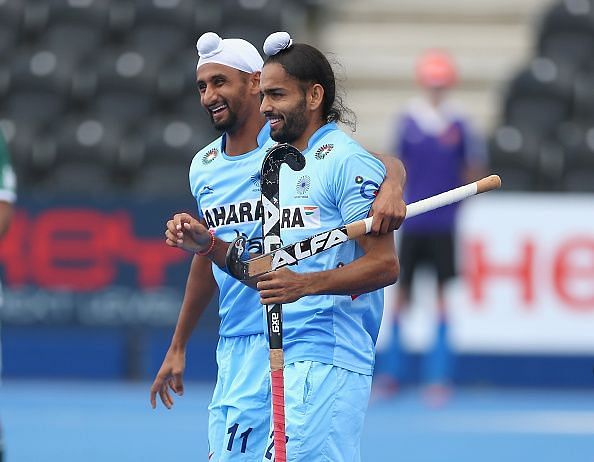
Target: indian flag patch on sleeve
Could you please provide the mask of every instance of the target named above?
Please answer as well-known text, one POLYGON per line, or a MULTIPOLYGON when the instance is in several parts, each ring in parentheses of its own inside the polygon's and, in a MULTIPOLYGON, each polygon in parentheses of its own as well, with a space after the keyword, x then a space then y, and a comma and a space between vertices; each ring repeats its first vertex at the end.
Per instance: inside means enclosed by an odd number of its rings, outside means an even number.
POLYGON ((317 217, 318 223, 319 221, 319 208, 316 206, 303 206, 304 214, 307 217, 317 217))
POLYGON ((320 211, 319 207, 315 206, 302 206, 303 210, 304 223, 306 228, 316 228, 320 227, 320 211))

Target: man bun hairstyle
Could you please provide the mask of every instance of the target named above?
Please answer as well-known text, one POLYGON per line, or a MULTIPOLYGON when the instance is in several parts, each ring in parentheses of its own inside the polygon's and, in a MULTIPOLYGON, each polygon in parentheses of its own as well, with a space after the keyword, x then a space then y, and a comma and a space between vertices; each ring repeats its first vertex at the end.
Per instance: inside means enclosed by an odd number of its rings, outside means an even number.
POLYGON ((266 39, 263 48, 267 58, 263 64, 276 63, 281 65, 288 74, 303 84, 320 84, 324 89, 324 94, 322 106, 322 115, 325 122, 342 122, 354 130, 355 124, 352 111, 345 107, 341 97, 337 95, 336 80, 333 69, 325 55, 313 46, 300 43, 294 43, 290 36, 287 32, 275 32, 266 39))

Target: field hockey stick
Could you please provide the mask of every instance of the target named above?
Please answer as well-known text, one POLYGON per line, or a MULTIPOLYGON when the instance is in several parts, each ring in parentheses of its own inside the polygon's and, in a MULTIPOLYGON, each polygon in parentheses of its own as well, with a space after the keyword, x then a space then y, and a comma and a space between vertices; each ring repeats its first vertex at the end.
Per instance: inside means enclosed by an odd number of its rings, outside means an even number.
MULTIPOLYGON (((298 262, 349 240, 357 238, 370 232, 373 218, 370 217, 320 233, 300 241, 277 249, 247 260, 241 260, 246 239, 237 238, 230 246, 227 256, 227 267, 230 273, 239 280, 244 280, 262 275, 275 270, 298 262), (236 244, 240 248, 232 250, 236 244)), ((497 175, 491 175, 480 180, 407 205, 405 219, 454 203, 475 195, 500 188, 502 179, 497 175)))
MULTIPOLYGON (((281 144, 272 148, 267 154, 263 162, 261 170, 261 199, 263 208, 262 227, 264 253, 269 253, 281 247, 280 228, 279 179, 281 165, 285 163, 293 170, 298 171, 303 169, 305 165, 305 158, 301 152, 289 144, 281 144)), ((284 378, 283 371, 284 365, 282 327, 282 304, 266 305, 270 353, 273 425, 274 458, 275 462, 286 462, 286 452, 284 378)))

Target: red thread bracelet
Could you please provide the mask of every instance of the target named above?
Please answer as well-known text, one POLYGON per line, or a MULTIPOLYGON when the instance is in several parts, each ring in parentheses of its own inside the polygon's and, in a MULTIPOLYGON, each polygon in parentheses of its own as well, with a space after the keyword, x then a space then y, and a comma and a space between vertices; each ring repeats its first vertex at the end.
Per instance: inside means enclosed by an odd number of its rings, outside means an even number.
POLYGON ((209 234, 211 239, 209 247, 204 251, 197 251, 196 254, 200 256, 207 256, 213 249, 215 245, 215 235, 214 237, 215 232, 214 228, 210 228, 208 231, 209 234))

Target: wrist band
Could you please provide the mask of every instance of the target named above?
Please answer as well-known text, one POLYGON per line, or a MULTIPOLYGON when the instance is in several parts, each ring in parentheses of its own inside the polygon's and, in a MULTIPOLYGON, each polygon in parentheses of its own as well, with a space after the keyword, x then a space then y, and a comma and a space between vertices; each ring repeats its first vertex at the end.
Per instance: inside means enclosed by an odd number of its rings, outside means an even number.
POLYGON ((215 232, 215 228, 211 228, 207 231, 210 235, 210 244, 208 248, 206 250, 202 251, 197 251, 196 254, 200 256, 205 256, 209 254, 213 249, 215 244, 215 238, 214 236, 215 232))

